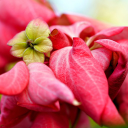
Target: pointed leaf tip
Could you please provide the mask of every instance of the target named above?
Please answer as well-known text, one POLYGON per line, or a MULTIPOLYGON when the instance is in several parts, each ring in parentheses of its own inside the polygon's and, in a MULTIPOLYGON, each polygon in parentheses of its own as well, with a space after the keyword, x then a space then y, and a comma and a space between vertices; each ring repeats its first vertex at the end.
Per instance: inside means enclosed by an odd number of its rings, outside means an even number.
POLYGON ((76 100, 74 100, 73 103, 74 106, 78 106, 82 104, 76 100))

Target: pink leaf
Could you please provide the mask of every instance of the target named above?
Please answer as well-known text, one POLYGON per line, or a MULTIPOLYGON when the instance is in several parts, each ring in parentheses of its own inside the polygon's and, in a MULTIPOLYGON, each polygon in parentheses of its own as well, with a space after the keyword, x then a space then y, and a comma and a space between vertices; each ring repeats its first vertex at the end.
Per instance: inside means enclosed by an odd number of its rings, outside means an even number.
POLYGON ((107 39, 100 39, 102 40, 97 40, 96 42, 113 51, 120 52, 120 56, 118 62, 118 64, 113 72, 108 79, 109 87, 109 94, 112 99, 114 99, 116 96, 126 76, 128 69, 128 61, 127 52, 127 48, 126 48, 122 45, 120 44, 122 43, 118 43, 114 41, 107 39))
POLYGON ((15 95, 21 93, 26 87, 28 85, 29 75, 28 69, 26 65, 23 61, 18 62, 10 71, 9 71, 1 75, 0 76, 0 92, 1 94, 10 95, 15 95))
POLYGON ((55 16, 54 12, 52 11, 44 5, 42 4, 40 4, 33 0, 25 0, 19 1, 15 0, 11 0, 7 1, 7 0, 2 1, 4 0, 0 1, 0 10, 1 14, 0 15, 0 19, 6 23, 10 24, 16 27, 21 30, 23 30, 29 22, 33 19, 38 17, 42 17, 45 22, 47 22, 52 18, 55 16), (43 13, 41 12, 45 12, 45 14, 43 13))
POLYGON ((45 106, 34 103, 29 96, 28 91, 27 89, 25 90, 21 93, 15 96, 16 100, 17 100, 17 104, 22 107, 24 107, 30 110, 32 110, 40 112, 48 112, 59 111, 60 108, 59 103, 60 102, 57 102, 53 104, 45 106))
POLYGON ((50 66, 53 71, 58 79, 59 79, 69 87, 70 87, 74 94, 77 99, 81 102, 81 106, 82 110, 83 110, 97 122, 100 123, 102 113, 107 102, 108 94, 108 87, 107 80, 102 68, 101 67, 98 63, 93 57, 89 49, 86 45, 84 41, 79 38, 74 38, 74 41, 73 48, 71 47, 66 47, 57 51, 53 52, 53 53, 50 60, 50 66))
POLYGON ((74 104, 74 102, 75 100, 73 95, 69 88, 65 86, 65 85, 55 78, 55 77, 51 69, 47 66, 42 63, 32 63, 28 65, 30 76, 30 78, 28 88, 28 93, 32 101, 38 104, 43 105, 47 105, 51 104, 56 101, 58 100, 62 100, 69 103, 74 104))

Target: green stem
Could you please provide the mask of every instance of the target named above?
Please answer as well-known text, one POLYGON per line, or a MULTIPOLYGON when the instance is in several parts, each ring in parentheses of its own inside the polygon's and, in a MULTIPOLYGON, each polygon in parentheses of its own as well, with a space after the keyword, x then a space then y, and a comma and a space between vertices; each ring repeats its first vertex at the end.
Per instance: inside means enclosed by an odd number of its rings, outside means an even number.
POLYGON ((86 43, 87 46, 89 47, 95 38, 95 36, 93 36, 93 37, 88 39, 86 43))

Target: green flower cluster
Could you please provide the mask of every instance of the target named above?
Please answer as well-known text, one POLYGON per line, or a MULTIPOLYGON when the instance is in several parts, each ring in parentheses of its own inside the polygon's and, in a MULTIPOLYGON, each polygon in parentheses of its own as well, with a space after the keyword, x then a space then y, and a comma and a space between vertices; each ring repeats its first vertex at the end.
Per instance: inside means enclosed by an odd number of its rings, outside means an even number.
POLYGON ((53 48, 52 47, 52 43, 50 39, 48 37, 50 33, 49 27, 48 26, 45 22, 38 18, 38 19, 33 20, 27 25, 26 30, 19 33, 12 39, 7 43, 9 44, 7 45, 12 46, 11 51, 12 55, 16 56, 17 57, 23 57, 23 59, 26 64, 27 65, 34 62, 41 62, 43 63, 45 59, 45 55, 49 56, 53 48))

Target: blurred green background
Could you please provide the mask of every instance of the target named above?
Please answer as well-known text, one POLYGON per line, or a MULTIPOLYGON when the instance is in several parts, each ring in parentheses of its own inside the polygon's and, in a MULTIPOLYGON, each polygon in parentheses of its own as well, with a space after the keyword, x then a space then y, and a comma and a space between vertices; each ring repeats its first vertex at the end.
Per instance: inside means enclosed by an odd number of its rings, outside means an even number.
POLYGON ((97 19, 101 21, 109 23, 115 25, 119 25, 117 26, 124 25, 122 26, 128 25, 128 0, 72 0, 49 0, 54 6, 54 8, 58 14, 65 13, 81 14, 92 18, 97 19))

